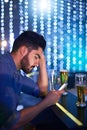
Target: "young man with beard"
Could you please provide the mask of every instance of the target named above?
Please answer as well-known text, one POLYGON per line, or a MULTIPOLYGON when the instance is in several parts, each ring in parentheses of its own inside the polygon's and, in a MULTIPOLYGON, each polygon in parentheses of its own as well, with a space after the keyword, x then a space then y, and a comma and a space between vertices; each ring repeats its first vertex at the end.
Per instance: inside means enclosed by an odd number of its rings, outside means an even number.
POLYGON ((48 78, 46 68, 46 63, 44 54, 44 50, 46 46, 46 42, 44 38, 44 37, 37 33, 32 31, 26 31, 21 34, 15 39, 11 53, 10 52, 2 55, 0 57, 0 125, 1 129, 0 130, 18 130, 22 128, 22 126, 26 124, 36 117, 39 113, 48 107, 56 103, 60 98, 63 92, 63 90, 61 91, 52 91, 48 92, 48 78), (19 102, 19 97, 21 92, 35 96, 38 96, 45 95, 45 98, 39 103, 33 106, 25 108, 19 111, 16 110, 17 106, 19 102), (20 70, 23 70, 26 74, 30 72, 31 72, 34 67, 39 67, 39 75, 37 83, 36 83, 31 79, 25 76, 21 75, 20 70))

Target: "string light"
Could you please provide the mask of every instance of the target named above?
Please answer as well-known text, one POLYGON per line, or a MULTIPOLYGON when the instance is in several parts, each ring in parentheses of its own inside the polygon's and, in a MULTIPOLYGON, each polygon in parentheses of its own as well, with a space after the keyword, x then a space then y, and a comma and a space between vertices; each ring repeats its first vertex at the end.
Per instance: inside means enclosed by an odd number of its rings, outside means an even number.
MULTIPOLYGON (((1 0, 1 21, 0 19, 1 23, 0 21, 1 25, 1 43, 5 40, 5 35, 4 22, 4 2, 5 1, 1 0)), ((1 44, 1 53, 3 54, 5 50, 3 49, 5 49, 3 45, 1 44)))
POLYGON ((33 19, 33 31, 37 32, 37 21, 38 23, 37 19, 38 15, 37 17, 37 0, 33 0, 32 8, 33 12, 33 17, 32 15, 33 19))
MULTIPOLYGON (((86 18, 85 23, 86 23, 85 26, 85 38, 86 36, 85 41, 85 71, 87 71, 87 20, 86 18)), ((86 1, 85 7, 86 11, 85 9, 86 15, 85 17, 87 18, 87 2, 86 1)))
POLYGON ((43 9, 41 9, 40 14, 40 32, 44 37, 44 31, 45 33, 44 28, 44 14, 43 9))
POLYGON ((52 62, 52 54, 51 56, 52 52, 52 45, 51 32, 52 27, 51 24, 52 20, 51 19, 51 4, 50 0, 48 0, 48 4, 47 15, 46 30, 47 34, 46 35, 46 39, 48 39, 47 42, 46 57, 47 59, 47 68, 51 68, 49 69, 53 68, 52 64, 51 60, 52 62))
POLYGON ((13 45, 14 37, 13 24, 13 1, 11 0, 9 2, 9 50, 11 51, 13 45))
POLYGON ((58 37, 59 41, 59 46, 60 44, 59 53, 60 57, 59 62, 59 68, 60 70, 64 68, 64 29, 63 31, 64 26, 64 22, 63 18, 64 12, 64 2, 65 1, 61 0, 59 4, 60 5, 58 11, 59 9, 58 15, 59 13, 58 17, 58 21, 61 21, 59 22, 58 23, 58 31, 59 39, 58 37), (61 31, 62 29, 62 33, 61 31))
POLYGON ((57 5, 58 1, 56 0, 54 0, 53 9, 54 9, 53 14, 54 12, 53 17, 53 35, 54 33, 53 38, 53 66, 54 70, 58 70, 57 59, 58 61, 58 55, 57 57, 58 53, 58 48, 57 50, 58 43, 58 39, 57 35, 58 31, 57 22, 58 24, 58 17, 57 19, 58 13, 58 3, 57 5), (55 48, 56 48, 56 49, 55 50, 55 48))
POLYGON ((8 3, 10 1, 8 0, 4 0, 4 2, 8 3))
POLYGON ((23 0, 19 0, 19 22, 20 20, 19 29, 19 34, 21 34, 24 30, 24 17, 23 4, 23 0))
POLYGON ((28 11, 29 13, 28 8, 28 0, 25 0, 24 3, 24 14, 25 18, 24 25, 24 30, 28 30, 29 26, 28 24, 29 16, 28 11))

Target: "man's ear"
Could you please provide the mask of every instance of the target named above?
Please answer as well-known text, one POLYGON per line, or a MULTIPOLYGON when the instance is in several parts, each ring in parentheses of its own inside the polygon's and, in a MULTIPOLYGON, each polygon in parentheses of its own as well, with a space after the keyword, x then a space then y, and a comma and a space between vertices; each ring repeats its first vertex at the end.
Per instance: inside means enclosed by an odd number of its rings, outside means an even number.
POLYGON ((20 54, 21 56, 25 56, 27 54, 28 50, 29 49, 25 46, 21 46, 20 49, 20 54))

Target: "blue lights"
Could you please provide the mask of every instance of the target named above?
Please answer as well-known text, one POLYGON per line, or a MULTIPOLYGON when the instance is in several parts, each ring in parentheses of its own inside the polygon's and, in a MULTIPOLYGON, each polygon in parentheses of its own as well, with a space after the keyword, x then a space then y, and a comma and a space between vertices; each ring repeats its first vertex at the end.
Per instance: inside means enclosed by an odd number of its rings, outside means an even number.
MULTIPOLYGON (((61 69, 66 69, 70 71, 87 71, 87 4, 86 0, 58 0, 32 0, 31 2, 28 0, 20 0, 16 3, 15 1, 11 0, 6 3, 2 0, 0 2, 1 9, 0 13, 0 38, 2 43, 5 39, 7 41, 8 49, 11 50, 12 44, 14 40, 15 34, 17 37, 17 33, 18 31, 19 34, 28 29, 35 31, 42 34, 45 38, 47 42, 46 51, 45 49, 45 54, 47 61, 47 68, 50 69, 60 70, 61 69), (6 11, 5 9, 8 7, 9 13, 8 20, 7 24, 4 20, 6 15, 6 11), (6 29, 6 25, 10 29, 8 30, 8 34, 5 33, 6 29), (17 29, 17 32, 14 30, 16 24, 17 29), (15 16, 17 15, 16 22, 15 21, 15 16), (17 14, 14 12, 18 9, 17 14), (6 6, 7 3, 7 7, 6 6)), ((1 53, 5 53, 4 52, 6 48, 1 43, 0 45, 1 53)))

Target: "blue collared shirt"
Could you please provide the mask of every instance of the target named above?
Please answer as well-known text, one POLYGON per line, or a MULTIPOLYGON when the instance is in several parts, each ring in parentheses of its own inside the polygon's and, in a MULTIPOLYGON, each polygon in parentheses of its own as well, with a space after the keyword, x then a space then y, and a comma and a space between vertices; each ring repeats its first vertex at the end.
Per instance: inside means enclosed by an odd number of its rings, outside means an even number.
POLYGON ((9 128, 13 125, 19 120, 20 116, 20 111, 17 111, 16 108, 19 102, 19 98, 20 92, 23 92, 31 95, 38 96, 40 92, 38 86, 33 80, 28 77, 22 75, 17 69, 14 62, 12 57, 10 53, 6 53, 6 54, 0 56, 0 125, 2 124, 6 126, 6 128, 11 129, 9 128), (5 123, 6 121, 6 125, 5 123))

